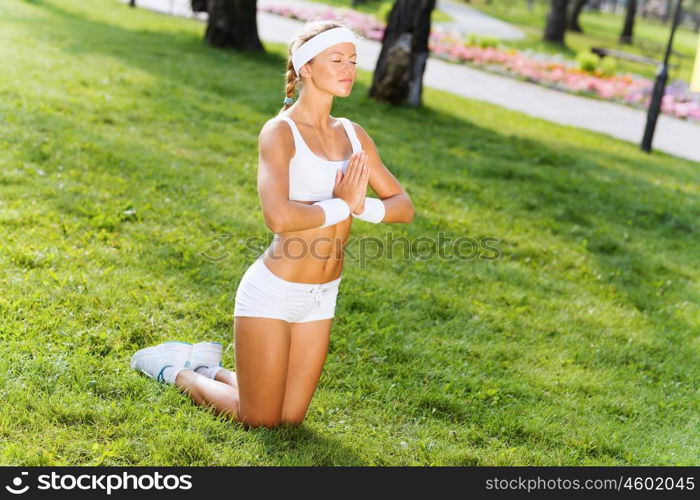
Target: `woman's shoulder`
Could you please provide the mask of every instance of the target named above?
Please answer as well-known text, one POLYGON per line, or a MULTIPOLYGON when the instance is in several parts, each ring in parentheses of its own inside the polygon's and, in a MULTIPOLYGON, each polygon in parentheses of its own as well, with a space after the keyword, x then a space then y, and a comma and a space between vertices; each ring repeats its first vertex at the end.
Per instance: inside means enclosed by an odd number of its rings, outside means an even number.
POLYGON ((282 115, 278 115, 267 120, 262 126, 258 136, 258 141, 260 148, 271 147, 279 148, 293 152, 295 148, 293 134, 289 125, 282 117, 282 115))
POLYGON ((262 134, 263 132, 268 133, 271 131, 289 130, 289 125, 285 122, 287 122, 285 115, 280 114, 270 118, 265 122, 261 128, 260 133, 262 134))
POLYGON ((259 133, 259 138, 272 136, 278 140, 285 137, 291 140, 293 139, 291 129, 289 123, 285 120, 283 115, 280 114, 269 119, 263 124, 259 133))

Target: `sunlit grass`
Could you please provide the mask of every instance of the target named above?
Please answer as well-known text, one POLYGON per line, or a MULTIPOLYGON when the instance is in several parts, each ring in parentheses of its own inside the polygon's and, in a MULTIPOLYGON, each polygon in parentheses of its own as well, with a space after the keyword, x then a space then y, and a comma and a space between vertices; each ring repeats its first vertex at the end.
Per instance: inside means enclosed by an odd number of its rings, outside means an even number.
MULTIPOLYGON (((412 225, 354 224, 352 236, 411 241, 421 255, 375 259, 346 261, 326 368, 302 428, 247 431, 198 407, 174 387, 161 385, 129 369, 128 359, 137 348, 170 339, 224 342, 224 365, 233 369, 232 316, 236 286, 248 265, 271 237, 263 222, 256 187, 257 137, 262 124, 277 113, 282 103, 285 46, 266 44, 267 55, 215 50, 202 43, 203 24, 127 7, 112 0, 0 1, 0 256, 0 463, 7 465, 229 465, 244 464, 623 465, 697 465, 700 436, 698 380, 700 376, 699 164, 662 154, 645 155, 635 145, 425 88, 423 109, 393 108, 367 98, 371 75, 361 71, 351 98, 336 100, 332 115, 347 117, 363 126, 374 139, 385 163, 411 195, 417 214, 412 225), (457 260, 429 254, 434 239, 471 237, 480 245, 474 259, 457 260)), ((366 238, 348 248, 356 254, 366 238)))

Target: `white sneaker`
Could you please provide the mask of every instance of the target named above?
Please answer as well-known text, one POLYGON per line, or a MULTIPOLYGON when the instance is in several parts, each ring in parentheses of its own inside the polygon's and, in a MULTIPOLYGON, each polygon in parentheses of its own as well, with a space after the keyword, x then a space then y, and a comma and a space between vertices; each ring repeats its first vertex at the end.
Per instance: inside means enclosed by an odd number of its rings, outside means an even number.
POLYGON ((222 344, 218 342, 201 342, 193 344, 187 368, 193 370, 193 371, 200 367, 205 367, 212 368, 221 366, 222 350, 222 344))
POLYGON ((130 363, 131 368, 142 372, 148 376, 155 379, 159 382, 164 382, 162 375, 164 369, 170 366, 177 368, 187 368, 187 364, 193 347, 190 343, 178 341, 170 341, 158 345, 145 348, 137 351, 132 357, 130 363))

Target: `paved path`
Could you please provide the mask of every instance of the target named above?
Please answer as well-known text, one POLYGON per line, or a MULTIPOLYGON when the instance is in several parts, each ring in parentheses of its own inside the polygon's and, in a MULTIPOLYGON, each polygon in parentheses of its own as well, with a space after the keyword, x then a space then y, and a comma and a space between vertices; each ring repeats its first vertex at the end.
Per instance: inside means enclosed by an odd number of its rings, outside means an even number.
MULTIPOLYGON (((560 124, 569 125, 609 135, 639 145, 643 134, 647 112, 622 105, 577 96, 509 78, 473 69, 465 65, 450 63, 430 56, 427 62, 424 77, 424 85, 468 98, 487 102, 560 124)), ((653 142, 653 148, 670 154, 700 162, 700 125, 660 114, 653 142)), ((257 20, 259 35, 266 42, 287 44, 289 40, 302 26, 303 22, 259 11, 257 20)), ((172 14, 193 17, 189 7, 189 0, 136 0, 139 6, 172 14)), ((380 42, 361 40, 358 44, 358 67, 367 71, 373 71, 380 51, 380 42)), ((304 0, 258 0, 258 5, 282 3, 286 5, 304 5, 304 0)), ((204 13, 199 19, 206 18, 204 13)))
POLYGON ((525 38, 525 34, 521 30, 510 24, 482 13, 468 6, 463 2, 457 2, 450 0, 438 0, 436 4, 437 8, 451 16, 455 20, 451 22, 437 22, 432 25, 451 30, 456 30, 465 35, 470 34, 483 35, 506 40, 516 40, 525 38))

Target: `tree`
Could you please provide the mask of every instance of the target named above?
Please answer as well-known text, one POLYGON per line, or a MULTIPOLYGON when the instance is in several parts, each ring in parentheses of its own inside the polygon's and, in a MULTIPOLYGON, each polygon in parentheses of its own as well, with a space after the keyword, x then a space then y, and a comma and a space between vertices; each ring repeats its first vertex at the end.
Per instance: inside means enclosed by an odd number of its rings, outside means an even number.
POLYGON ((568 22, 568 29, 571 31, 582 33, 583 31, 579 23, 579 17, 582 11, 584 6, 587 4, 588 0, 575 0, 568 22))
POLYGON ((208 22, 205 35, 205 39, 210 45, 225 48, 229 47, 243 50, 258 51, 265 51, 259 38, 256 19, 256 0, 207 0, 208 22))
POLYGON ((208 0, 191 0, 191 8, 193 12, 207 12, 207 6, 208 0))
POLYGON ((430 31, 431 15, 437 0, 396 0, 389 14, 388 22, 383 36, 381 52, 374 72, 372 85, 369 91, 369 96, 389 103, 417 107, 421 105, 423 75, 428 55, 428 39, 430 31))
POLYGON ((636 13, 637 5, 637 0, 627 0, 627 4, 625 20, 622 32, 619 38, 619 42, 622 44, 632 44, 634 25, 634 21, 636 13))
POLYGON ((136 0, 129 0, 129 6, 132 7, 136 7, 136 0))
POLYGON ((564 45, 564 40, 567 23, 567 18, 566 20, 568 0, 552 0, 547 22, 545 27, 543 40, 558 43, 564 45))

